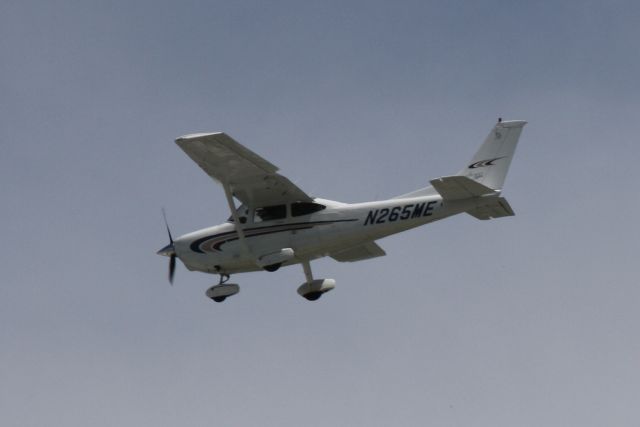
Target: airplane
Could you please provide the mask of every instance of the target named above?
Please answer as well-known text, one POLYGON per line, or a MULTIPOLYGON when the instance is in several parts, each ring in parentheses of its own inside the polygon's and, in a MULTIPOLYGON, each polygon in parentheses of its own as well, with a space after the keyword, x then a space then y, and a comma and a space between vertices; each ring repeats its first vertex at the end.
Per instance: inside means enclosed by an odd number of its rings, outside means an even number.
POLYGON ((311 302, 335 288, 335 279, 315 279, 309 266, 312 260, 328 256, 339 262, 354 262, 383 256, 387 253, 375 242, 384 237, 465 212, 481 221, 514 215, 512 208, 501 194, 506 175, 523 128, 527 122, 521 120, 505 121, 499 119, 471 160, 458 174, 432 179, 429 186, 385 200, 356 203, 345 203, 310 196, 278 172, 278 168, 224 133, 201 133, 185 135, 176 140, 177 145, 212 178, 222 185, 231 215, 225 223, 192 232, 174 239, 164 216, 170 243, 156 253, 169 257, 169 282, 173 283, 177 257, 190 270, 219 275, 219 283, 206 291, 207 296, 218 303, 239 292, 239 285, 227 283, 232 274, 265 270, 273 272, 284 266, 301 264, 306 281, 297 289, 298 294, 311 302))

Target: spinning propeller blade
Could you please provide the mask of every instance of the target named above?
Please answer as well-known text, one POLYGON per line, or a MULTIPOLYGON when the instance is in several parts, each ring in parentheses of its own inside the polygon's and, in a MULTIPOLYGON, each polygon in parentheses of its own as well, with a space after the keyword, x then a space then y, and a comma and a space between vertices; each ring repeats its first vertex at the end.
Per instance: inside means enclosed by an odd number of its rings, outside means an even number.
POLYGON ((170 284, 173 285, 173 281, 175 272, 176 260, 176 255, 174 254, 170 256, 169 268, 169 272, 168 276, 170 284))
POLYGON ((170 244, 173 245, 173 241, 171 233, 169 228, 167 219, 166 217, 166 213, 164 208, 162 208, 162 211, 163 217, 167 231, 170 240, 170 244))
POLYGON ((170 242, 168 245, 158 251, 157 254, 170 257, 168 277, 170 283, 172 286, 175 272, 176 263, 176 259, 177 255, 175 251, 174 242, 167 222, 166 215, 164 208, 163 207, 162 212, 163 216, 170 242))

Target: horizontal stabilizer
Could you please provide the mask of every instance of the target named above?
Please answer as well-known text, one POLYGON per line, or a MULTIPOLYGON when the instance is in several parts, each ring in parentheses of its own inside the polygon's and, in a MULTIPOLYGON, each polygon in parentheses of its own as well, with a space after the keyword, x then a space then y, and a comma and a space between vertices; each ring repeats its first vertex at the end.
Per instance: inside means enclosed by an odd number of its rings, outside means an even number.
POLYGON ((465 176, 454 176, 443 177, 429 181, 432 185, 442 197, 445 200, 455 200, 492 195, 497 195, 498 192, 465 176))
POLYGON ((469 214, 480 220, 486 220, 503 217, 510 216, 514 216, 515 214, 509 204, 505 198, 499 198, 495 199, 490 199, 491 203, 484 205, 479 206, 466 212, 469 214))
POLYGON ((386 255, 385 251, 378 245, 374 242, 369 242, 364 244, 344 250, 329 254, 331 257, 337 261, 342 262, 353 262, 386 255))

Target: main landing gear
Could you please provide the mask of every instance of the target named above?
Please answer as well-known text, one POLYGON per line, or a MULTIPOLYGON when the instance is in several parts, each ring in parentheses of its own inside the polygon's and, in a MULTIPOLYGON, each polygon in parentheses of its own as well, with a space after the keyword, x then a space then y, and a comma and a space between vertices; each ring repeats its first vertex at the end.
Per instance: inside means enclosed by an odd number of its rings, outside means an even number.
POLYGON ((335 280, 331 279, 318 279, 314 280, 312 274, 309 261, 303 261, 302 264, 306 278, 306 282, 299 287, 297 291, 299 295, 310 301, 316 301, 325 293, 330 291, 335 288, 335 280))
MULTIPOLYGON (((316 301, 325 293, 335 289, 335 280, 331 279, 314 279, 311 270, 309 261, 303 261, 302 264, 306 280, 297 290, 298 294, 310 301, 316 301)), ((211 287, 206 291, 206 296, 217 302, 223 302, 229 297, 239 293, 239 288, 238 284, 233 284, 227 283, 230 277, 228 274, 220 273, 220 279, 219 284, 211 287)))
POLYGON ((206 291, 206 296, 210 298, 216 302, 223 302, 227 298, 236 294, 239 292, 239 288, 238 284, 232 284, 226 283, 230 277, 228 274, 224 274, 220 273, 220 280, 218 285, 213 286, 206 291))

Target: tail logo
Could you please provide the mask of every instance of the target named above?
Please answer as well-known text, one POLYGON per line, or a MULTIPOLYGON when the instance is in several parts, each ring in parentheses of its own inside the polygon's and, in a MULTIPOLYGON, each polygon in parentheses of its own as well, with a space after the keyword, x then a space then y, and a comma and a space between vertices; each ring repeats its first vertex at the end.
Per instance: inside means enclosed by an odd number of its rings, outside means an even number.
POLYGON ((468 166, 469 169, 473 169, 483 167, 490 166, 494 166, 493 162, 494 162, 501 159, 506 157, 507 156, 503 156, 501 157, 479 161, 472 164, 468 166))

